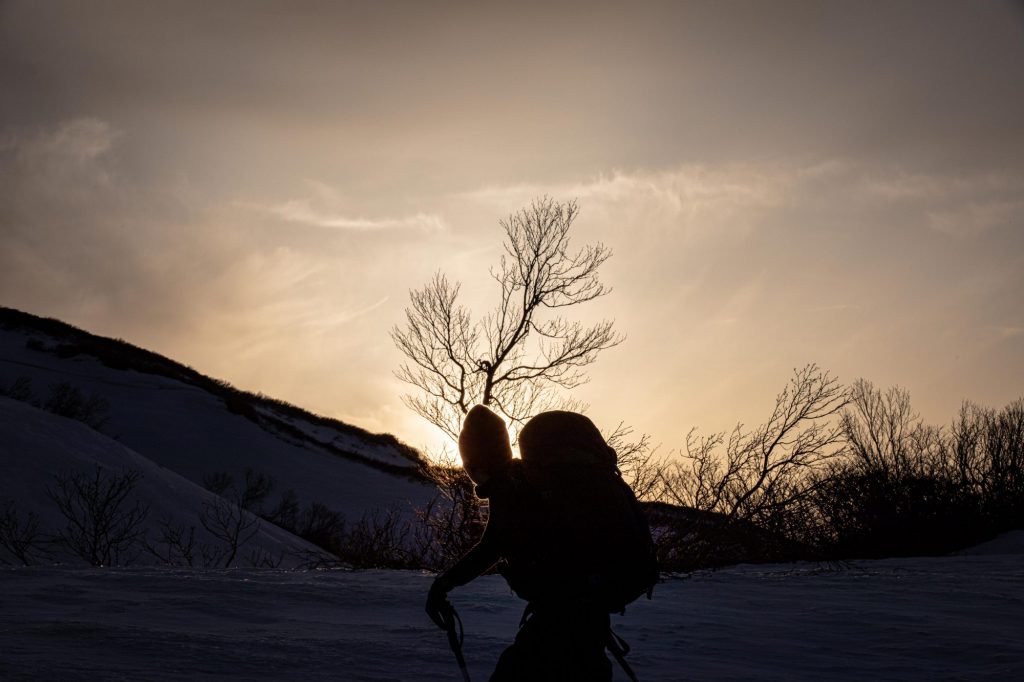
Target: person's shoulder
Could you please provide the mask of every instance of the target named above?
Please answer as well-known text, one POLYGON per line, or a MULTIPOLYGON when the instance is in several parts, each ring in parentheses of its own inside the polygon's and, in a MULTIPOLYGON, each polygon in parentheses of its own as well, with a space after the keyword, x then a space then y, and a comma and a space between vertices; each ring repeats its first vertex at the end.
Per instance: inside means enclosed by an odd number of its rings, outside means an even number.
POLYGON ((509 464, 505 472, 505 482, 508 487, 512 489, 521 491, 532 490, 534 486, 527 465, 520 459, 513 459, 509 464))
POLYGON ((491 498, 497 497, 501 498, 516 497, 522 494, 528 489, 530 484, 520 459, 512 459, 500 474, 490 481, 488 481, 491 498))
POLYGON ((524 476, 524 464, 522 460, 523 459, 515 458, 509 461, 504 471, 504 475, 505 477, 513 480, 524 476))

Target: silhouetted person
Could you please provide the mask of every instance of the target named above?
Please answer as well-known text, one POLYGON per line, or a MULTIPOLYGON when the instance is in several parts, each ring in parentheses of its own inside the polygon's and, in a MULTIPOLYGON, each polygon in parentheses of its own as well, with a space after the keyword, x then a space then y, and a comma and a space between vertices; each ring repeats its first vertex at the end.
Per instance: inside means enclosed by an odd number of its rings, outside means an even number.
POLYGON ((439 614, 445 607, 447 593, 457 586, 464 585, 497 564, 514 591, 529 602, 524 620, 513 644, 502 653, 491 678, 491 682, 564 680, 607 681, 612 679, 611 665, 604 653, 611 632, 607 606, 587 597, 585 569, 571 553, 574 538, 558 537, 559 519, 546 518, 552 507, 541 499, 545 493, 531 482, 521 460, 513 459, 507 430, 501 418, 483 406, 476 406, 467 414, 458 443, 465 470, 477 486, 477 496, 489 500, 490 512, 481 541, 454 565, 435 580, 428 595, 426 610, 440 626, 439 614), (557 542, 564 542, 564 548, 555 548, 557 542))

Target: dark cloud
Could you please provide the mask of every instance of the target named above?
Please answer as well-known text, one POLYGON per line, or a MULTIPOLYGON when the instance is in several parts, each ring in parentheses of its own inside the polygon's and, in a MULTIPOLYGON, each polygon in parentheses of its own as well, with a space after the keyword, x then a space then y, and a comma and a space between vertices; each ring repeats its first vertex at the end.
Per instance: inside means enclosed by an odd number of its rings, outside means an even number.
POLYGON ((570 177, 580 166, 597 169, 802 155, 865 156, 911 165, 1013 164, 1024 149, 1019 122, 1024 116, 1024 98, 1016 75, 1024 71, 1024 33, 1009 4, 952 2, 892 3, 646 3, 638 9, 615 3, 561 3, 497 7, 478 3, 376 3, 358 8, 346 3, 173 3, 7 3, 3 16, 0 76, 9 95, 0 110, 8 120, 95 115, 142 134, 151 153, 199 172, 210 162, 210 180, 229 171, 217 158, 264 172, 278 159, 282 174, 300 172, 295 153, 310 167, 351 178, 344 157, 378 182, 419 183, 425 173, 465 184, 482 173, 506 182, 570 177))
POLYGON ((84 118, 45 128, 7 134, 0 149, 0 223, 4 246, 0 260, 0 286, 7 304, 64 315, 71 320, 91 319, 107 328, 115 320, 131 319, 128 327, 162 326, 175 317, 174 309, 185 304, 191 287, 177 276, 192 268, 203 269, 190 253, 186 262, 182 247, 194 239, 191 211, 167 189, 160 191, 133 183, 117 162, 115 149, 120 133, 100 119, 84 118))

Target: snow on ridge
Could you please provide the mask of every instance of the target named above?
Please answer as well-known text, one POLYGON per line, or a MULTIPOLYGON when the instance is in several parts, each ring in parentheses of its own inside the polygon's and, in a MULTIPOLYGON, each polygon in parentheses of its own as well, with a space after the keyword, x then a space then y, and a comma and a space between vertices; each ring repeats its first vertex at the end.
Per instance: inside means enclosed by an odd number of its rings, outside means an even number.
MULTIPOLYGON (((347 433, 333 426, 319 424, 287 414, 273 405, 256 405, 255 410, 261 418, 261 423, 272 429, 276 425, 285 425, 289 431, 296 432, 302 438, 331 450, 354 454, 359 457, 396 467, 410 469, 417 468, 420 463, 390 446, 370 442, 351 433, 347 433)), ((286 433, 280 436, 287 437, 286 433)))

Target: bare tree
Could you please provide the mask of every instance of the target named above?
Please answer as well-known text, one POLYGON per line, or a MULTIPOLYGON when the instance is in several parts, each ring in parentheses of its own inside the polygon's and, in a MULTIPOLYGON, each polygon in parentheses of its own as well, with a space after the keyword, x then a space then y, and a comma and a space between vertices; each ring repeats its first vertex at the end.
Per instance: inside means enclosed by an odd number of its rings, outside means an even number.
MULTIPOLYGON (((777 395, 772 415, 767 422, 748 432, 739 424, 728 436, 723 432, 701 437, 694 430, 687 435, 685 462, 678 465, 663 479, 665 495, 680 505, 752 520, 767 511, 766 506, 786 503, 786 498, 778 499, 775 493, 785 489, 805 472, 839 454, 838 446, 842 440, 842 428, 831 420, 846 404, 846 395, 841 385, 826 372, 811 364, 795 372, 787 387, 777 395)), ((790 494, 799 494, 799 489, 790 494)))
POLYGON ((0 386, 0 394, 22 402, 32 402, 32 381, 30 377, 26 376, 19 376, 6 386, 0 386))
POLYGON ((259 507, 272 491, 275 485, 274 479, 267 474, 255 471, 250 468, 246 468, 244 486, 241 493, 240 504, 244 509, 252 511, 257 514, 261 514, 259 507))
POLYGON ((615 430, 606 439, 607 444, 616 452, 617 466, 625 482, 631 487, 639 500, 656 498, 665 462, 656 455, 657 448, 651 446, 649 434, 641 434, 634 440, 634 429, 620 422, 615 430))
POLYGON ((56 504, 67 522, 65 527, 57 532, 56 540, 94 566, 106 566, 132 562, 137 556, 135 549, 145 534, 144 522, 148 514, 148 507, 139 502, 129 506, 129 497, 142 476, 139 471, 128 470, 115 474, 109 474, 98 464, 92 476, 77 472, 62 472, 55 475, 56 487, 47 489, 47 494, 56 504))
POLYGON ((160 542, 157 544, 145 543, 146 550, 155 557, 165 564, 193 566, 196 550, 195 526, 187 526, 173 523, 170 519, 163 519, 159 525, 159 536, 160 542))
POLYGON ((61 381, 50 386, 50 393, 48 397, 42 404, 42 408, 55 414, 80 421, 98 431, 102 431, 109 419, 109 401, 96 394, 87 394, 65 381, 61 381))
MULTIPOLYGON (((793 511, 809 496, 816 479, 809 475, 842 453, 843 429, 834 418, 847 403, 846 393, 837 380, 813 364, 795 371, 788 385, 777 395, 772 413, 767 422, 751 430, 738 425, 728 434, 722 432, 700 437, 695 430, 688 433, 683 460, 662 470, 659 494, 662 500, 704 513, 675 531, 675 542, 689 542, 700 535, 700 542, 694 553, 711 553, 719 551, 723 537, 747 533, 755 528, 774 533, 783 533, 793 511)), ((697 564, 709 558, 694 556, 697 564)))
POLYGON ((966 403, 949 430, 925 424, 912 409, 908 391, 897 386, 884 390, 861 378, 850 386, 848 406, 841 413, 847 456, 830 467, 814 497, 814 514, 820 545, 835 556, 885 556, 942 553, 979 541, 1001 526, 992 524, 987 487, 994 479, 986 462, 991 448, 986 444, 988 427, 995 413, 966 403))
POLYGON ((205 488, 217 495, 223 495, 234 486, 234 478, 227 472, 221 471, 204 474, 202 481, 205 488))
MULTIPOLYGON (((23 565, 28 566, 33 564, 36 556, 48 554, 42 548, 43 536, 39 528, 39 517, 30 511, 24 518, 20 516, 13 501, 7 501, 0 516, 0 547, 7 551, 15 560, 23 565)), ((0 562, 8 563, 1 555, 0 562)))
POLYGON ((458 301, 461 286, 439 272, 424 288, 410 292, 411 304, 406 310, 406 327, 391 329, 392 340, 407 358, 395 375, 418 391, 403 398, 409 407, 455 439, 463 417, 474 404, 489 405, 516 426, 536 413, 557 404, 556 389, 571 389, 587 381, 582 369, 596 360, 598 352, 619 344, 624 338, 614 332, 612 320, 588 326, 562 318, 558 311, 599 298, 611 291, 598 281, 598 270, 612 253, 601 243, 570 252, 570 231, 579 211, 576 202, 559 203, 545 196, 499 223, 505 232, 504 251, 497 267, 489 272, 501 290, 498 305, 478 322, 458 301))
POLYGON ((842 424, 849 453, 858 467, 864 472, 875 472, 894 480, 905 476, 931 473, 944 458, 940 434, 937 429, 927 426, 912 409, 909 392, 901 387, 892 387, 884 392, 865 379, 859 379, 850 386, 848 406, 843 410, 842 424))
POLYGON ((454 456, 445 454, 439 463, 428 466, 425 470, 437 487, 437 493, 427 505, 416 512, 420 522, 415 533, 414 552, 428 568, 439 569, 449 565, 468 551, 481 537, 485 523, 487 510, 475 493, 474 485, 464 470, 456 465, 454 456))
POLYGON ((322 503, 314 502, 297 514, 295 526, 290 530, 302 538, 323 549, 336 555, 340 553, 347 530, 346 520, 343 514, 333 510, 322 503))
POLYGON ((246 560, 249 565, 255 568, 268 568, 275 569, 280 567, 285 557, 285 552, 281 551, 276 555, 262 547, 258 547, 249 551, 246 556, 246 560))
POLYGON ((384 510, 374 510, 365 514, 347 533, 339 556, 344 563, 355 568, 419 568, 416 557, 411 554, 408 542, 411 526, 395 508, 384 510))
POLYGON ((979 494, 988 515, 1001 527, 1019 527, 1024 516, 1024 400, 1018 399, 1000 411, 981 407, 969 402, 965 402, 951 428, 949 466, 952 478, 961 489, 969 489, 979 494))
POLYGON ((216 494, 223 497, 237 497, 240 505, 244 509, 260 514, 259 506, 263 503, 272 491, 275 485, 274 479, 267 474, 247 468, 245 472, 244 482, 240 487, 235 485, 235 479, 230 473, 223 471, 209 473, 203 476, 204 487, 216 494))
POLYGON ((220 547, 202 547, 204 562, 208 565, 219 565, 225 568, 230 567, 234 562, 240 549, 260 531, 258 518, 243 508, 239 496, 233 499, 217 496, 203 502, 200 517, 201 525, 212 535, 222 543, 220 547))
POLYGON ((300 511, 297 495, 293 489, 288 489, 282 493, 276 505, 270 509, 264 512, 260 511, 260 516, 271 523, 294 533, 297 527, 300 511))

